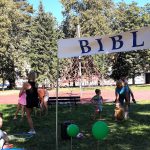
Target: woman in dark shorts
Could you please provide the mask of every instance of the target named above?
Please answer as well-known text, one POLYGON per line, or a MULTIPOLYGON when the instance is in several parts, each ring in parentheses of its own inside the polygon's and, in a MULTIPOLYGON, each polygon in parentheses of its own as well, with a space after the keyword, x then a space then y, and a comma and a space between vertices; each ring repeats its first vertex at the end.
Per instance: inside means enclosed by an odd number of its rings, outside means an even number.
POLYGON ((31 113, 33 109, 33 107, 38 107, 39 104, 38 93, 35 81, 36 74, 32 71, 29 73, 28 80, 28 82, 30 85, 28 89, 26 91, 26 112, 28 123, 30 127, 30 131, 27 133, 32 134, 36 134, 33 123, 31 116, 31 113))

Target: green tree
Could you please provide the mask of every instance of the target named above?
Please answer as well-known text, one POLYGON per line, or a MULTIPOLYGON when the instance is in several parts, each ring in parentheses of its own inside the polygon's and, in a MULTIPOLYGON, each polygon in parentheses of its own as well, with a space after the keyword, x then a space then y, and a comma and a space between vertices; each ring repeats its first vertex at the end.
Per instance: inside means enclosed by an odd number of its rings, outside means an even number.
MULTIPOLYGON (((150 15, 149 11, 148 11, 150 7, 149 7, 150 5, 148 4, 143 7, 140 7, 136 4, 138 3, 132 2, 131 4, 127 4, 124 2, 120 2, 122 3, 119 3, 117 8, 115 12, 115 17, 112 22, 112 29, 115 33, 119 33, 124 31, 135 30, 141 28, 141 27, 150 25, 150 15)), ((121 57, 126 58, 123 63, 130 64, 131 68, 122 68, 123 70, 127 72, 126 76, 132 78, 134 84, 134 78, 141 73, 146 72, 148 69, 150 62, 148 62, 150 55, 149 56, 149 51, 145 50, 146 51, 134 51, 126 53, 122 53, 121 57), (147 66, 148 67, 143 67, 143 66, 147 66)), ((118 65, 116 64, 117 62, 114 63, 112 68, 115 69, 111 71, 115 72, 113 71, 116 70, 120 69, 114 67, 120 67, 120 61, 118 61, 118 65)), ((120 55, 115 54, 116 59, 119 59, 120 55)), ((115 76, 115 74, 111 75, 114 76, 115 76)))
MULTIPOLYGON (((97 74, 96 75, 100 77, 98 78, 103 80, 104 79, 110 78, 109 77, 109 71, 111 67, 109 66, 111 65, 108 65, 110 61, 109 59, 111 58, 110 55, 103 54, 101 55, 96 55, 92 56, 94 57, 94 62, 95 66, 97 69, 97 74)), ((100 80, 98 82, 98 84, 100 84, 100 80)))
POLYGON ((31 45, 28 51, 28 53, 30 60, 31 68, 35 71, 37 72, 38 78, 37 80, 41 83, 47 80, 49 80, 52 82, 54 82, 56 78, 56 71, 57 49, 57 40, 61 35, 61 33, 56 23, 56 21, 54 17, 49 13, 45 13, 42 3, 41 1, 39 6, 38 13, 36 16, 35 15, 32 21, 31 33, 31 45))
MULTIPOLYGON (((2 43, 1 44, 0 52, 1 56, 2 59, 0 60, 2 65, 1 70, 1 75, 4 81, 5 79, 9 80, 10 84, 10 88, 14 87, 15 85, 15 80, 17 76, 18 70, 23 71, 21 70, 24 66, 26 61, 22 58, 25 58, 25 53, 26 45, 29 43, 28 38, 28 33, 29 19, 30 19, 28 10, 20 10, 22 9, 18 7, 19 2, 14 2, 11 0, 10 1, 6 0, 2 0, 0 3, 0 10, 2 13, 1 18, 2 18, 0 23, 2 27, 2 33, 0 34, 0 38, 3 38, 4 35, 4 40, 1 40, 2 43)), ((26 6, 24 1, 24 3, 19 6, 22 7, 26 6)))
MULTIPOLYGON (((61 2, 64 8, 63 14, 64 16, 64 20, 62 24, 62 28, 63 32, 64 33, 66 38, 73 38, 77 36, 76 29, 76 28, 79 23, 81 27, 81 36, 83 37, 100 35, 99 36, 106 34, 111 33, 111 27, 110 29, 111 23, 110 23, 113 16, 112 16, 114 9, 113 11, 114 6, 113 2, 110 0, 103 0, 99 1, 95 0, 82 0, 84 1, 76 0, 70 0, 69 2, 66 0, 61 0, 61 2)), ((104 61, 107 62, 107 55, 102 61, 101 56, 91 57, 93 56, 88 56, 86 57, 82 57, 82 74, 91 75, 91 70, 93 74, 98 74, 96 73, 100 71, 99 75, 100 74, 106 74, 105 70, 101 71, 102 67, 103 66, 98 64, 100 63, 101 65, 104 61), (84 70, 84 66, 89 66, 85 69, 84 70)), ((76 67, 71 69, 77 73, 75 74, 78 74, 79 70, 77 66, 73 65, 76 67)), ((76 61, 77 61, 76 65, 78 63, 78 59, 74 60, 74 59, 71 60, 76 61)))
POLYGON ((115 80, 118 80, 124 77, 128 77, 129 74, 132 69, 131 70, 131 66, 130 63, 126 61, 126 58, 124 54, 123 53, 119 53, 114 61, 114 64, 112 68, 112 74, 109 76, 115 80))
POLYGON ((1 77, 4 85, 5 77, 5 68, 7 61, 5 57, 6 50, 8 46, 9 42, 9 36, 8 32, 10 27, 11 27, 11 20, 10 20, 8 15, 9 13, 9 8, 12 8, 13 6, 11 2, 12 1, 8 1, 5 0, 1 1, 0 2, 0 28, 1 28, 0 33, 0 65, 1 63, 0 68, 0 79, 1 77))

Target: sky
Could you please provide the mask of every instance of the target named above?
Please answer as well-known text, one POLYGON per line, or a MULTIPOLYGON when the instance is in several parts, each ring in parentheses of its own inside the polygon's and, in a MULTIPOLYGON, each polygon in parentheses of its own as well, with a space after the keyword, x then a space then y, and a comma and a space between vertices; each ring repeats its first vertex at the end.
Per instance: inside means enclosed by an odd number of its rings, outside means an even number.
MULTIPOLYGON (((47 12, 51 12, 56 18, 59 23, 63 20, 63 16, 62 16, 61 12, 63 8, 60 2, 58 1, 60 0, 42 0, 42 2, 44 6, 45 11, 47 12)), ((26 0, 31 4, 32 4, 35 10, 39 9, 38 8, 39 2, 41 0, 26 0)), ((138 3, 139 6, 142 6, 147 3, 150 2, 149 0, 134 0, 134 1, 138 3)), ((129 4, 129 2, 130 4, 133 0, 124 0, 125 2, 129 4)), ((117 3, 121 1, 122 0, 114 0, 115 3, 117 3)))

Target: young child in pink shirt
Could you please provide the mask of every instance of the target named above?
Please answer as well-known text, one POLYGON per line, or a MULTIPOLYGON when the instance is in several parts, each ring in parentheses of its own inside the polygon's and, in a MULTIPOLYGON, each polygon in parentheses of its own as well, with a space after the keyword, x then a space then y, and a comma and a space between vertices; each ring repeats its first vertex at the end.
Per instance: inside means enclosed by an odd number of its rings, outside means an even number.
POLYGON ((16 112, 15 113, 14 119, 17 119, 17 116, 20 109, 22 109, 22 116, 21 114, 23 120, 23 118, 25 113, 26 99, 26 90, 30 88, 31 88, 30 84, 26 82, 24 83, 23 84, 23 85, 21 89, 19 94, 19 98, 16 112))

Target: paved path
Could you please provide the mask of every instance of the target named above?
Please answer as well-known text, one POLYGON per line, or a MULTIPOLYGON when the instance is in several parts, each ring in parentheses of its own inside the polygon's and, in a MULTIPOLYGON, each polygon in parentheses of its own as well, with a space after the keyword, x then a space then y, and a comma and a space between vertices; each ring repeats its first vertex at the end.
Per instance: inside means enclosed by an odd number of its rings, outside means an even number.
MULTIPOLYGON (((5 95, 1 95, 0 98, 0 104, 17 104, 18 102, 18 96, 19 90, 17 94, 5 95)), ((144 100, 150 100, 150 91, 148 90, 144 91, 136 91, 134 92, 135 98, 137 101, 144 100)), ((106 102, 110 102, 114 101, 115 98, 114 93, 113 91, 104 90, 103 92, 102 90, 102 95, 104 99, 106 102)), ((82 93, 81 102, 84 103, 88 103, 92 96, 95 94, 94 91, 83 91, 82 93)), ((69 93, 61 93, 63 92, 59 93, 59 95, 64 96, 64 95, 66 96, 71 94, 69 93)), ((49 92, 50 96, 55 96, 55 92, 50 92, 50 94, 49 92)), ((79 95, 79 93, 72 93, 72 95, 79 95)))

